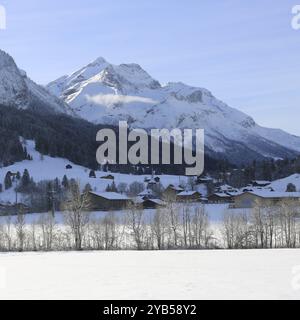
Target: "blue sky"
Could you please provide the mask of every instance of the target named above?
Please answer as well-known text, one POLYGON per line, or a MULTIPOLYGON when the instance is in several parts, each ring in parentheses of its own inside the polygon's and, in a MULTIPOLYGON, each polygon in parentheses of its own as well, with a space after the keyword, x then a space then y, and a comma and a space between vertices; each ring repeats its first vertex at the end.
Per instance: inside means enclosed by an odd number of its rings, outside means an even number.
POLYGON ((7 31, 0 30, 0 48, 10 53, 31 78, 39 83, 44 84, 62 75, 70 73, 101 55, 111 63, 135 62, 139 64, 160 82, 179 81, 209 89, 216 96, 227 103, 253 116, 258 123, 265 126, 282 128, 300 136, 300 30, 296 31, 291 28, 292 8, 298 0, 191 0, 185 1, 163 0, 116 0, 112 1, 96 0, 68 0, 64 1, 52 0, 0 0, 0 5, 5 5, 7 12, 7 31))

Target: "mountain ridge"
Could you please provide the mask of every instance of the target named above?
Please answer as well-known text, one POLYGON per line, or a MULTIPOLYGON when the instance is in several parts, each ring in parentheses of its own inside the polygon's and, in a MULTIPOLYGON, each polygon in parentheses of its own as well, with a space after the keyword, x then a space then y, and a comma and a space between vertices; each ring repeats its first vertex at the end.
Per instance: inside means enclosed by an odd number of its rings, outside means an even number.
MULTIPOLYGON (((252 153, 251 158, 259 158, 259 155, 266 158, 277 158, 292 157, 300 152, 300 137, 286 133, 282 130, 265 128, 258 125, 253 118, 219 100, 207 89, 190 86, 180 82, 170 82, 164 85, 150 76, 140 65, 134 63, 117 65, 111 64, 101 57, 68 76, 62 77, 46 86, 48 90, 68 103, 77 115, 90 122, 104 124, 117 125, 120 120, 125 120, 133 127, 148 129, 156 128, 160 129, 165 128, 169 129, 178 128, 205 129, 206 137, 206 146, 210 152, 217 154, 237 154, 243 150, 249 150, 248 154, 252 153)), ((241 154, 241 159, 235 159, 230 155, 230 160, 236 162, 243 161, 248 157, 241 154)))
POLYGON ((217 159, 226 159, 232 163, 239 164, 247 163, 253 160, 262 160, 266 158, 292 158, 298 156, 300 152, 300 137, 289 134, 279 129, 270 129, 259 126, 253 118, 219 100, 207 89, 190 86, 180 82, 170 82, 164 85, 149 75, 140 65, 133 63, 115 65, 111 64, 101 57, 74 72, 70 76, 65 75, 54 81, 45 87, 40 86, 27 77, 26 72, 19 69, 10 55, 0 50, 0 105, 10 106, 22 110, 28 109, 41 113, 59 113, 85 120, 94 124, 117 126, 119 121, 127 121, 131 127, 142 128, 149 130, 155 128, 205 129, 205 142, 208 155, 217 159))
POLYGON ((13 58, 4 51, 0 50, 0 104, 18 108, 19 109, 29 109, 27 108, 37 109, 41 112, 46 112, 65 113, 71 115, 75 115, 71 108, 63 101, 54 95, 50 94, 47 89, 37 84, 29 78, 27 76, 26 72, 18 68, 13 58))

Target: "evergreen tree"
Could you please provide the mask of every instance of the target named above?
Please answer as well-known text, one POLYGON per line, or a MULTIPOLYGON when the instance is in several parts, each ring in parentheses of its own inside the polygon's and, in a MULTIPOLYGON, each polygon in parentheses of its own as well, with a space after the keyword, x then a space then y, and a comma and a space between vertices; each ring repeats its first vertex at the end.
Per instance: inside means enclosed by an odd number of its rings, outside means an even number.
POLYGON ((12 186, 11 172, 8 172, 5 177, 4 182, 5 190, 7 190, 11 188, 12 186))
POLYGON ((47 211, 51 211, 54 212, 54 190, 52 182, 48 182, 47 185, 46 191, 47 197, 47 211))
POLYGON ((71 179, 69 183, 69 189, 73 195, 78 194, 80 193, 79 186, 78 182, 74 179, 71 179))
POLYGON ((91 178, 96 178, 96 174, 94 170, 91 170, 89 176, 91 178))
POLYGON ((113 181, 111 186, 110 189, 111 187, 111 192, 116 192, 117 193, 118 192, 115 182, 113 181))
POLYGON ((66 175, 64 175, 62 182, 62 186, 66 189, 70 188, 69 187, 69 183, 68 179, 66 175))
POLYGON ((21 175, 19 171, 18 171, 16 175, 16 179, 19 180, 21 179, 21 175))
POLYGON ((30 183, 31 183, 31 179, 29 173, 27 169, 25 169, 23 175, 21 179, 21 188, 23 189, 27 189, 25 188, 29 187, 30 183))
POLYGON ((287 185, 286 193, 287 192, 296 192, 296 186, 294 184, 290 183, 287 185))
POLYGON ((272 172, 270 163, 266 161, 264 161, 263 164, 263 169, 262 167, 263 173, 263 179, 266 180, 271 181, 272 179, 272 172))
POLYGON ((85 185, 87 186, 84 187, 83 193, 88 193, 92 191, 92 188, 90 184, 89 183, 85 185))

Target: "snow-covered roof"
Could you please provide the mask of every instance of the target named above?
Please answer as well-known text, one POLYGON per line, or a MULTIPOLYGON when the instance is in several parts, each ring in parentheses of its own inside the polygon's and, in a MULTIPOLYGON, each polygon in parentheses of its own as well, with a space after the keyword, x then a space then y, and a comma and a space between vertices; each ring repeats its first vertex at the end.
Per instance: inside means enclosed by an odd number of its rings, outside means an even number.
POLYGON ((207 181, 212 181, 213 179, 213 178, 205 176, 203 177, 199 177, 198 180, 207 181))
POLYGON ((113 192, 105 192, 101 193, 91 192, 90 193, 103 198, 109 200, 129 200, 129 198, 125 195, 120 194, 113 192))
POLYGON ((145 201, 150 201, 156 204, 161 205, 165 205, 165 202, 159 199, 150 199, 145 201))
POLYGON ((271 181, 261 180, 254 180, 253 183, 256 183, 262 185, 267 184, 271 184, 271 181))
POLYGON ((213 195, 219 196, 217 197, 227 198, 231 197, 231 195, 226 193, 216 193, 213 195))
POLYGON ((280 191, 285 192, 287 188, 287 185, 291 183, 295 185, 296 186, 296 190, 299 191, 300 189, 300 174, 293 174, 293 175, 286 177, 282 179, 277 180, 272 182, 270 186, 271 187, 276 191, 280 191))
POLYGON ((196 191, 186 191, 179 193, 178 196, 192 196, 196 194, 198 194, 198 192, 196 191))
POLYGON ((153 191, 151 189, 147 189, 145 190, 138 195, 139 196, 141 197, 146 196, 150 196, 148 195, 152 196, 153 195, 153 191))
POLYGON ((170 185, 167 187, 170 188, 176 191, 184 191, 184 189, 178 186, 170 185))
POLYGON ((218 187, 218 190, 226 192, 227 191, 237 191, 237 189, 232 187, 232 186, 226 184, 224 185, 220 185, 222 186, 218 187))
POLYGON ((144 199, 140 197, 137 197, 133 199, 134 203, 137 204, 142 204, 145 200, 144 199))
POLYGON ((246 192, 244 193, 249 193, 259 197, 266 198, 300 198, 300 192, 274 192, 266 190, 260 190, 262 191, 246 192))
POLYGON ((230 196, 235 196, 240 195, 244 193, 243 191, 234 190, 234 191, 229 192, 231 191, 225 193, 230 196))

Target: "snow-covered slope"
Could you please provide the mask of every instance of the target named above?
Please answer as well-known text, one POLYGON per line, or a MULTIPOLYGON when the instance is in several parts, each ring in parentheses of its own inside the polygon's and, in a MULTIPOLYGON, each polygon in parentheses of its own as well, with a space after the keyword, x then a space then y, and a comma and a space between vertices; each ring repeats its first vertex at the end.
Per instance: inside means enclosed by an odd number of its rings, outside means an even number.
MULTIPOLYGON (((107 172, 96 171, 96 179, 89 177, 90 169, 74 164, 66 159, 58 158, 54 158, 47 156, 42 156, 35 148, 35 142, 28 140, 25 145, 28 153, 29 153, 33 160, 31 161, 27 160, 16 163, 8 167, 0 168, 0 183, 3 183, 5 176, 9 171, 14 173, 18 172, 23 173, 26 168, 36 183, 43 180, 54 180, 57 176, 61 181, 65 174, 70 179, 74 179, 80 182, 80 184, 83 188, 88 182, 96 192, 104 192, 108 185, 109 185, 113 182, 105 179, 101 179, 101 177, 106 176, 107 172), (66 166, 70 164, 72 166, 72 170, 67 170, 66 166)), ((133 182, 137 181, 143 183, 146 177, 142 175, 140 176, 114 173, 116 186, 120 183, 125 183, 129 185, 133 182)), ((161 182, 166 188, 170 183, 175 185, 182 181, 182 183, 187 183, 187 177, 182 177, 165 175, 161 177, 161 182)), ((14 188, 0 192, 0 203, 15 203, 15 193, 14 188)), ((18 199, 23 201, 26 202, 26 199, 18 199)))
POLYGON ((277 180, 272 182, 270 186, 271 187, 276 191, 281 192, 286 192, 288 184, 292 184, 295 185, 297 193, 298 192, 300 192, 300 174, 294 174, 290 176, 282 179, 277 180))
POLYGON ((52 112, 61 112, 69 114, 73 114, 72 109, 65 103, 54 95, 50 94, 46 89, 38 85, 28 78, 25 72, 19 69, 10 55, 0 50, 0 105, 16 107, 20 109, 26 109, 30 108, 41 112, 45 111, 52 112))
POLYGON ((241 161, 261 155, 267 157, 278 157, 293 156, 296 152, 300 152, 300 138, 279 130, 262 128, 252 118, 241 112, 230 107, 216 98, 206 89, 193 87, 180 83, 170 83, 162 85, 152 77, 137 64, 112 65, 102 58, 98 59, 79 70, 68 76, 64 76, 48 85, 48 90, 68 103, 79 116, 93 123, 117 124, 119 120, 126 120, 134 127, 140 127, 148 129, 155 128, 204 128, 206 133, 206 145, 208 149, 216 153, 225 153, 232 158, 237 157, 241 161))

